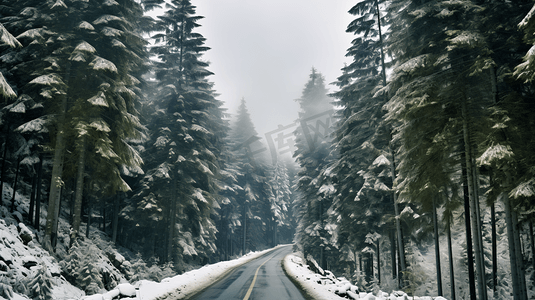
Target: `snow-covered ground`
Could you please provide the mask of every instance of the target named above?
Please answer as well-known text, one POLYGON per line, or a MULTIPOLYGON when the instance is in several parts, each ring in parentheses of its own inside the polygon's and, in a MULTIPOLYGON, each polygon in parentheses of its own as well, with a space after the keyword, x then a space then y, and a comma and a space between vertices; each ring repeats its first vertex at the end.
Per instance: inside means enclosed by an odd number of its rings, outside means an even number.
POLYGON ((375 294, 363 292, 359 292, 359 289, 344 278, 336 278, 331 272, 327 271, 325 276, 312 272, 298 255, 295 253, 285 257, 283 264, 287 274, 294 279, 309 296, 315 299, 330 300, 352 299, 383 300, 447 300, 442 297, 432 297, 428 296, 416 297, 410 297, 405 293, 398 291, 390 294, 382 292, 375 294))
MULTIPOLYGON (((127 299, 145 300, 166 299, 184 299, 204 289, 236 267, 273 250, 269 249, 264 251, 250 253, 237 259, 204 266, 199 269, 193 270, 180 275, 157 282, 145 280, 139 281, 133 285, 127 284, 122 284, 108 293, 89 296, 81 298, 87 300, 103 300, 112 299, 120 294, 127 299)), ((283 265, 288 276, 292 277, 309 296, 315 299, 328 300, 354 299, 401 300, 447 300, 442 297, 410 297, 402 292, 395 292, 391 294, 380 292, 377 296, 371 293, 359 292, 358 288, 343 278, 337 278, 327 271, 326 277, 311 271, 297 254, 293 253, 285 257, 283 265)))

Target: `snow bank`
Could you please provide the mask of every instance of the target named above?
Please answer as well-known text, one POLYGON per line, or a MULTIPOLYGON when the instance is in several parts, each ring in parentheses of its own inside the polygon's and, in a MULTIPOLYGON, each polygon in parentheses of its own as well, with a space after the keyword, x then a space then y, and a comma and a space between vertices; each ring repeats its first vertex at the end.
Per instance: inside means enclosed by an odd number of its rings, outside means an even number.
POLYGON ((397 291, 390 294, 379 291, 378 296, 371 293, 359 292, 359 289, 344 278, 336 278, 331 272, 327 271, 325 276, 312 272, 299 256, 294 253, 285 257, 283 266, 287 274, 311 297, 315 299, 336 300, 344 299, 389 300, 447 300, 442 297, 431 297, 427 296, 423 297, 410 297, 405 293, 397 291))
MULTIPOLYGON (((54 299, 77 299, 84 294, 81 290, 68 284, 61 274, 61 269, 58 262, 44 250, 41 247, 35 237, 35 233, 22 223, 15 219, 5 206, 0 206, 0 284, 4 284, 10 287, 10 291, 14 300, 21 299, 29 299, 23 296, 25 290, 27 290, 27 286, 37 273, 40 268, 46 267, 52 278, 54 299)), ((1 292, 0 299, 4 299, 1 292)))

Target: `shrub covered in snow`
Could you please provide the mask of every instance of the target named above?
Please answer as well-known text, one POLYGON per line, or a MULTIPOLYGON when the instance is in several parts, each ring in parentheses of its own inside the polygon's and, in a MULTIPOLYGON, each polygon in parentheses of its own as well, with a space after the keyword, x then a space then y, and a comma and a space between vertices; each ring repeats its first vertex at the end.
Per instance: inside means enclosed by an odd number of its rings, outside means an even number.
POLYGON ((43 264, 38 270, 36 276, 30 281, 29 286, 29 293, 31 298, 35 300, 50 300, 54 299, 52 289, 52 277, 45 266, 43 264))

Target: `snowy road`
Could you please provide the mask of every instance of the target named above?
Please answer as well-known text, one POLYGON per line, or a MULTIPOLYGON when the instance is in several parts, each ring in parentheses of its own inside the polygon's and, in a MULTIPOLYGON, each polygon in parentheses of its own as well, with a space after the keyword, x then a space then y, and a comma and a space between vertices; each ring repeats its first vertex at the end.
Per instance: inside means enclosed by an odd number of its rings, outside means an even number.
POLYGON ((292 252, 291 244, 277 249, 269 253, 251 261, 239 267, 223 278, 196 296, 190 299, 238 299, 242 300, 283 299, 289 299, 296 300, 305 299, 300 292, 295 286, 287 277, 282 269, 281 262, 286 255, 292 252))

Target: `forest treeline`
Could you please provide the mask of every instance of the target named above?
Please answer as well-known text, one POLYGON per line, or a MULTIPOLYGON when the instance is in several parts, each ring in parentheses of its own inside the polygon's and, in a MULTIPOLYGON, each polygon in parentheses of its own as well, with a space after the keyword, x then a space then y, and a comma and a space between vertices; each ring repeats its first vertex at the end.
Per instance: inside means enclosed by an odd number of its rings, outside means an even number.
POLYGON ((352 61, 343 68, 331 94, 321 74, 313 69, 300 97, 299 120, 310 120, 327 112, 333 112, 332 134, 304 121, 295 131, 294 163, 259 158, 254 146, 260 141, 243 99, 236 115, 230 119, 210 80, 209 64, 203 60, 206 39, 196 31, 200 19, 191 0, 97 0, 0 1, 0 6, 1 37, 0 60, 2 100, 0 114, 2 144, 1 191, 5 182, 30 199, 27 222, 45 231, 44 247, 53 252, 58 239, 59 214, 67 214, 72 226, 70 242, 82 235, 81 223, 96 223, 114 242, 157 262, 171 264, 176 271, 294 240, 305 257, 317 260, 320 266, 350 277, 369 290, 387 286, 412 291, 424 284, 414 250, 432 240, 436 258, 436 278, 431 292, 450 297, 477 299, 504 298, 525 299, 533 292, 533 280, 525 276, 533 273, 535 172, 534 55, 535 12, 532 1, 472 0, 439 1, 359 0, 348 12, 356 17, 346 28, 355 37, 346 54, 352 61), (441 268, 440 239, 443 232, 447 243, 447 267, 441 268), (497 265, 502 243, 507 243, 508 266, 497 265), (155 20, 144 13, 163 6, 165 12, 155 20), (448 283, 440 276, 447 273, 448 283), (454 245, 461 238, 461 248, 454 245))
POLYGON ((533 292, 533 269, 534 238, 533 233, 534 192, 533 153, 534 96, 532 87, 533 73, 533 1, 448 1, 362 0, 355 4, 348 12, 356 17, 346 28, 355 37, 346 55, 353 60, 344 67, 335 85, 339 88, 332 94, 338 117, 328 154, 320 154, 311 164, 311 158, 297 159, 301 166, 299 182, 308 188, 299 187, 310 206, 299 220, 296 239, 305 254, 309 253, 320 261, 322 266, 341 273, 352 274, 357 267, 363 284, 370 288, 386 286, 447 296, 451 299, 527 299, 533 292), (427 241, 434 241, 436 271, 432 289, 424 288, 422 252, 427 241), (441 268, 441 251, 447 252, 447 267, 441 268), (440 239, 444 232, 448 250, 440 249, 440 239), (463 243, 458 247, 452 241, 452 232, 455 228, 457 243, 462 237, 463 243), (505 242, 508 261, 499 260, 505 242), (443 280, 442 274, 448 274, 449 281, 443 280), (306 178, 306 174, 315 174, 313 179, 306 178))
POLYGON ((204 37, 195 31, 201 18, 190 1, 172 1, 166 4, 162 1, 61 1, 5 1, 1 2, 3 97, 1 113, 2 149, 2 185, 9 182, 13 189, 30 197, 28 220, 36 229, 45 231, 43 245, 53 253, 58 241, 58 222, 60 214, 67 215, 71 223, 70 245, 74 245, 76 238, 90 231, 81 232, 81 223, 94 224, 109 234, 114 242, 144 256, 148 261, 173 264, 176 271, 181 272, 193 266, 292 241, 293 234, 290 222, 290 180, 284 163, 273 165, 249 160, 244 142, 257 135, 244 102, 233 121, 229 119, 208 78, 212 74, 202 56, 207 49, 204 37), (163 5, 167 8, 157 20, 143 14, 163 5))

